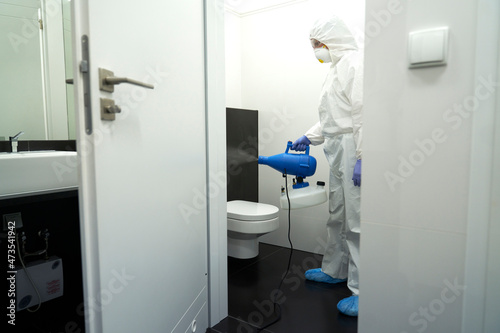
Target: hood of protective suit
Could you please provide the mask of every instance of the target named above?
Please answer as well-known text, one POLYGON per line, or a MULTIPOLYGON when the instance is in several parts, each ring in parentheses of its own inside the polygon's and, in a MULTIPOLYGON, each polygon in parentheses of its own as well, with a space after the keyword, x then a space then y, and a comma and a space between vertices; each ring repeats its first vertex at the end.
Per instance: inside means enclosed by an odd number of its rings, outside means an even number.
POLYGON ((347 51, 358 50, 357 44, 353 35, 345 23, 339 18, 335 16, 327 18, 318 19, 313 26, 310 33, 310 38, 315 39, 324 44, 328 47, 332 60, 332 65, 335 65, 347 51))

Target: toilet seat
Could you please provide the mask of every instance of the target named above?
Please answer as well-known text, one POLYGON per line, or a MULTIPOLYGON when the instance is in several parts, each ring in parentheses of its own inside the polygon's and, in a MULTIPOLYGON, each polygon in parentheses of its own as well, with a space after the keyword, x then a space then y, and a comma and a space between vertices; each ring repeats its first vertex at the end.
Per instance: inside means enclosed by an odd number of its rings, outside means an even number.
POLYGON ((227 217, 232 219, 246 221, 257 221, 270 220, 276 218, 279 214, 279 210, 277 207, 267 204, 245 201, 239 200, 235 200, 227 203, 227 217))

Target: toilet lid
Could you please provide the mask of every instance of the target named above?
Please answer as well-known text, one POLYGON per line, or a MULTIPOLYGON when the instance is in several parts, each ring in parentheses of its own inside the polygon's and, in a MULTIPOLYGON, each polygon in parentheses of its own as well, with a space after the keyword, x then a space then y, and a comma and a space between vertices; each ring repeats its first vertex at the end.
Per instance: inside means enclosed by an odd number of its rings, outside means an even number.
POLYGON ((227 202, 227 214, 228 218, 251 221, 262 220, 266 220, 271 219, 277 217, 279 213, 279 209, 272 205, 239 200, 227 202))

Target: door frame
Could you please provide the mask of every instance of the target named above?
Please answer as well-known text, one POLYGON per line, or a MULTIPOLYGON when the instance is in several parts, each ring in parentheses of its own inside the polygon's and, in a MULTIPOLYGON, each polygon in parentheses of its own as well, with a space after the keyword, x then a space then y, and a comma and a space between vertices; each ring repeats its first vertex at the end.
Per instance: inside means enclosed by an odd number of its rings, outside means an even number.
POLYGON ((209 291, 209 322, 211 327, 215 325, 228 315, 227 245, 227 193, 226 170, 226 149, 225 86, 224 11, 224 0, 205 0, 205 62, 206 94, 207 172, 207 193, 211 194, 207 197, 208 207, 208 261, 209 277, 208 281, 209 291))
MULTIPOLYGON (((488 279, 493 278, 492 271, 488 272, 489 256, 493 243, 499 243, 498 234, 494 240, 490 236, 494 220, 498 218, 498 208, 495 217, 493 208, 494 194, 498 200, 499 187, 498 180, 500 175, 498 168, 494 167, 495 157, 500 155, 500 146, 495 143, 495 135, 500 135, 500 121, 494 117, 500 115, 500 93, 498 87, 489 98, 482 100, 473 116, 472 133, 469 196, 468 221, 466 241, 465 285, 462 321, 462 332, 486 332, 485 319, 491 315, 500 305, 500 301, 497 297, 495 306, 486 306, 486 297, 494 290, 488 290, 488 279)), ((500 77, 500 49, 500 30, 500 4, 495 0, 478 0, 476 42, 475 87, 481 78, 498 82, 500 77)), ((497 271, 495 279, 500 278, 497 271)))

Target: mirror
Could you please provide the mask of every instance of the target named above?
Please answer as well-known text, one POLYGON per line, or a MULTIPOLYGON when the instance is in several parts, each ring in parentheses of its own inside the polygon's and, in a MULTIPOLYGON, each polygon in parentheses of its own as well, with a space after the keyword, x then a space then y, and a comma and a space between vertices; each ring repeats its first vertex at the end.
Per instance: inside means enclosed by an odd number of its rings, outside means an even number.
POLYGON ((75 139, 75 129, 72 85, 66 84, 66 79, 72 78, 71 33, 71 21, 70 0, 0 0, 0 29, 4 32, 0 40, 2 72, 0 79, 0 98, 2 105, 0 109, 0 140, 7 140, 16 133, 25 131, 19 140, 62 140, 75 139))

